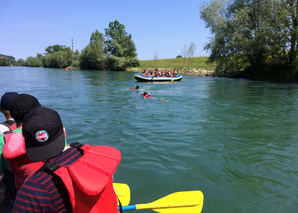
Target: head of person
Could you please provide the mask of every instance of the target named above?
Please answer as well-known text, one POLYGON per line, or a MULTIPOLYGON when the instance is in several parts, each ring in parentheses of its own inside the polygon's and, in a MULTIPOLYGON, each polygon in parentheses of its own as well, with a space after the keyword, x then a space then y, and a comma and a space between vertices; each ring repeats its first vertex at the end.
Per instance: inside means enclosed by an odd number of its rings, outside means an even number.
POLYGON ((142 95, 144 96, 148 94, 146 91, 141 94, 142 95))
POLYGON ((10 110, 9 112, 11 104, 14 98, 19 95, 17 92, 6 92, 1 98, 0 108, 1 112, 5 115, 6 118, 8 118, 12 115, 10 115, 10 110))
POLYGON ((28 158, 33 161, 43 161, 55 157, 63 152, 65 145, 65 131, 59 114, 54 110, 44 107, 39 107, 34 109, 25 116, 23 122, 23 127, 22 132, 25 139, 25 143, 26 151, 28 158))
POLYGON ((10 106, 10 113, 12 117, 13 117, 15 121, 17 126, 20 126, 22 123, 25 115, 31 111, 33 109, 41 106, 39 102, 34 96, 27 94, 19 94, 21 95, 17 95, 13 100, 10 106))
POLYGON ((134 89, 139 90, 139 86, 135 86, 137 87, 134 89))

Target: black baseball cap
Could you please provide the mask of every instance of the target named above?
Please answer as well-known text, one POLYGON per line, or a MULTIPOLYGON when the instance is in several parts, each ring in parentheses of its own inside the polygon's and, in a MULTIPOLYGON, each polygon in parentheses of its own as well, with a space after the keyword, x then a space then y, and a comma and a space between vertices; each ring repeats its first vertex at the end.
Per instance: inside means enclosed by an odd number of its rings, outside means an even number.
POLYGON ((63 129, 63 125, 60 117, 58 113, 54 110, 44 107, 39 107, 34 109, 25 116, 23 122, 23 127, 22 132, 25 139, 25 143, 26 151, 28 158, 33 161, 37 161, 46 160, 54 157, 62 153, 65 146, 65 141, 63 129))
POLYGON ((1 101, 0 108, 1 108, 5 110, 9 110, 10 108, 10 106, 14 98, 19 95, 17 92, 7 92, 1 97, 1 101))
POLYGON ((9 110, 12 117, 18 122, 22 122, 25 115, 29 112, 36 107, 40 107, 41 106, 39 102, 34 96, 27 94, 21 94, 19 95, 18 95, 13 99, 9 110))

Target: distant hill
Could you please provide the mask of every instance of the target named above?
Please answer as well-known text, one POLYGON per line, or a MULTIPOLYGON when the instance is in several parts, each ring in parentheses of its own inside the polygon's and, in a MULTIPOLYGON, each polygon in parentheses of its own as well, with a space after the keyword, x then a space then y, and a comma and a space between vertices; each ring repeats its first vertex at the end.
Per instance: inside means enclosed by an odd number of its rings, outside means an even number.
POLYGON ((0 58, 4 58, 12 60, 15 60, 15 57, 11 56, 7 56, 7 55, 0 54, 0 58))

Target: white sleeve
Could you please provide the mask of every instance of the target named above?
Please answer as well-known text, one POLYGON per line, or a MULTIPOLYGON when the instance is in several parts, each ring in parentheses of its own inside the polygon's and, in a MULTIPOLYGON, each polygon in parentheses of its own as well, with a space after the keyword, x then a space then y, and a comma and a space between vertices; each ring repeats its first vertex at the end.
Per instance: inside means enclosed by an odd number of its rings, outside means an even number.
POLYGON ((10 130, 8 127, 2 124, 0 124, 0 134, 4 134, 3 133, 10 130))

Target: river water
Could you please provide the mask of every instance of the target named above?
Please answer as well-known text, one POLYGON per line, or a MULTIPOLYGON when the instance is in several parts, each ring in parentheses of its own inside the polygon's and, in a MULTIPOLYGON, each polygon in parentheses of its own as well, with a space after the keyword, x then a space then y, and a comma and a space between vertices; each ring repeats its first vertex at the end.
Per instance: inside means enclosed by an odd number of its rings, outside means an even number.
MULTIPOLYGON (((0 67, 0 95, 9 90, 31 94, 38 98, 42 105, 57 110, 60 114, 67 133, 67 141, 114 146, 122 152, 122 160, 114 176, 115 182, 129 184, 131 191, 131 204, 149 203, 174 192, 182 191, 201 190, 204 194, 204 203, 203 212, 213 213, 224 212, 298 212, 298 84, 286 84, 247 80, 196 76, 184 76, 181 82, 161 83, 139 83, 134 80, 134 73, 74 70, 16 67, 0 67), (142 91, 147 91, 154 98, 145 100, 141 96, 142 91), (141 92, 130 91, 129 87, 140 86, 141 92)), ((153 212, 150 210, 141 210, 138 212, 153 212)))

